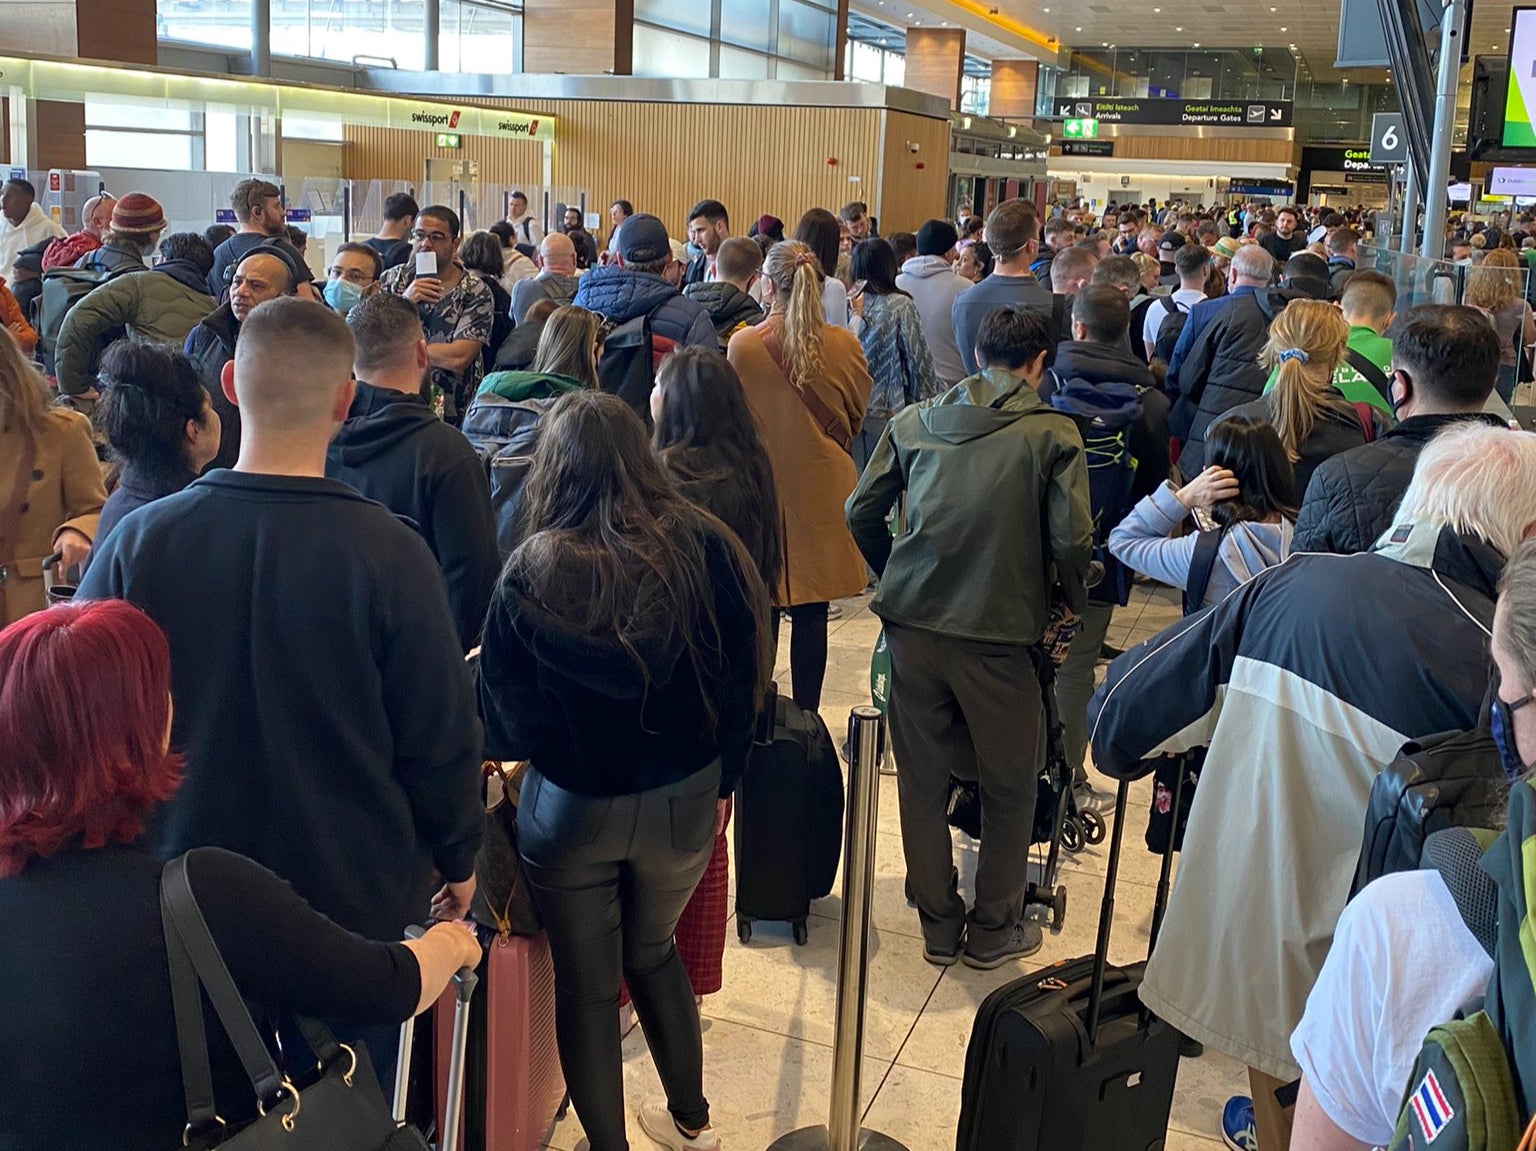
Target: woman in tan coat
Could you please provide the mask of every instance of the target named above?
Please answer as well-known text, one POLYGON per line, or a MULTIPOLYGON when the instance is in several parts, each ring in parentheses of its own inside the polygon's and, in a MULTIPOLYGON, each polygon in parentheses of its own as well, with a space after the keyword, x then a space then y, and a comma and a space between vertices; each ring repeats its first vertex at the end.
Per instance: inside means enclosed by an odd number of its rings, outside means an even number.
POLYGON ((764 303, 771 311, 759 326, 738 331, 729 341, 727 358, 737 370, 769 455, 777 488, 783 540, 783 569, 773 598, 776 606, 789 608, 791 623, 790 664, 793 701, 804 709, 819 709, 827 656, 828 601, 857 594, 866 586, 866 568, 846 526, 843 507, 858 478, 848 448, 863 419, 872 386, 859 338, 824 321, 822 274, 815 254, 804 244, 789 240, 773 246, 764 262, 764 303))
POLYGON ((106 498, 101 469, 92 441, 89 421, 79 413, 48 407, 44 382, 22 356, 10 333, 0 333, 0 627, 46 606, 42 563, 54 552, 62 553, 62 568, 81 562, 89 555, 97 520, 106 498))

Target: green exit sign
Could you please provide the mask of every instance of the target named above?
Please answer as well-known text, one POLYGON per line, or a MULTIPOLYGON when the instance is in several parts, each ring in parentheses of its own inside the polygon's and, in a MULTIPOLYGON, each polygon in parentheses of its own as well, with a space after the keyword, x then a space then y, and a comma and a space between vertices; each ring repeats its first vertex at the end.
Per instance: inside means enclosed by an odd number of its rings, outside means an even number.
POLYGON ((1099 122, 1095 119, 1065 119, 1063 127, 1063 137, 1070 139, 1079 139, 1094 138, 1099 135, 1099 122))
POLYGON ((457 149, 461 148, 461 138, 460 134, 454 133, 436 133, 436 143, 437 147, 447 149, 457 149))

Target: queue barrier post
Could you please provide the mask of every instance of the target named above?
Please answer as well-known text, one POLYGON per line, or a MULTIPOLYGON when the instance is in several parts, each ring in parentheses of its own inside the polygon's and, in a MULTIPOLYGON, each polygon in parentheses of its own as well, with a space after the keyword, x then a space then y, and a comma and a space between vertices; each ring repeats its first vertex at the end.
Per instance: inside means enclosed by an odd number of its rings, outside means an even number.
POLYGON ((849 720, 850 768, 846 814, 841 923, 832 1074, 828 1124, 798 1129, 775 1140, 767 1151, 908 1151, 901 1143, 876 1131, 861 1128, 861 1068, 869 957, 869 934, 874 880, 879 773, 884 754, 885 718, 874 706, 853 708, 849 720))

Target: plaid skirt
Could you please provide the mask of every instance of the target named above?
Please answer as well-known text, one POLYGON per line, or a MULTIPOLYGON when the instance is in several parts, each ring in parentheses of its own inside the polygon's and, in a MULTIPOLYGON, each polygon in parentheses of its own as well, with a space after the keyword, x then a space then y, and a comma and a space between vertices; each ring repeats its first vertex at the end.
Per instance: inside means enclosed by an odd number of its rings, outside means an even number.
MULTIPOLYGON (((688 975, 695 995, 700 997, 719 992, 723 982, 722 968, 729 900, 729 865, 728 830, 734 799, 727 799, 725 829, 716 838, 712 855, 695 891, 678 922, 674 937, 679 956, 688 975)), ((621 1006, 629 1002, 628 985, 621 985, 621 1006)))

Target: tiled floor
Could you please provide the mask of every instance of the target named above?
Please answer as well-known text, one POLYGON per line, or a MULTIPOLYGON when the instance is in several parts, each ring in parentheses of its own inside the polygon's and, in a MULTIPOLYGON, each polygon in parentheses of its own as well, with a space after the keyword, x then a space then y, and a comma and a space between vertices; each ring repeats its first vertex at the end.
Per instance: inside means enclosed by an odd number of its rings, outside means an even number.
MULTIPOLYGON (((943 971, 923 961, 916 913, 906 906, 895 779, 882 777, 862 1088, 866 1126, 895 1137, 911 1151, 946 1151, 954 1145, 964 1058, 976 1007, 992 989, 1057 960, 1092 952, 1108 848, 1106 843, 1065 860, 1061 877, 1070 894, 1066 922, 1031 959, 985 974, 960 965, 943 971)), ((814 904, 809 943, 797 948, 786 925, 757 924, 749 947, 728 930, 723 990, 703 1004, 706 1087, 717 1128, 728 1151, 762 1151, 782 1133, 826 1120, 830 1079, 841 879, 830 897, 814 904)), ((1182 1062, 1166 1151, 1219 1151, 1219 1110, 1229 1095, 1246 1089, 1246 1074, 1235 1061, 1212 1054, 1182 1062)), ((1150 782, 1132 787, 1110 956, 1122 962, 1144 954, 1159 863, 1140 841, 1150 782)), ((850 707, 868 702, 869 654, 880 628, 862 600, 846 601, 844 618, 833 621, 822 714, 840 743, 850 707)), ((1128 606, 1117 612, 1107 640, 1120 648, 1141 641, 1180 617, 1176 592, 1138 585, 1128 606)), ((626 1092, 631 1105, 661 1089, 640 1028, 624 1043, 626 1092)), ((554 1151, 573 1151, 583 1134, 574 1114, 555 1127, 548 1145, 554 1151)), ((963 894, 974 871, 974 845, 957 834, 963 894)), ((654 1148, 631 1116, 629 1138, 634 1151, 654 1148)), ((787 683, 787 628, 780 654, 779 681, 787 683)))

